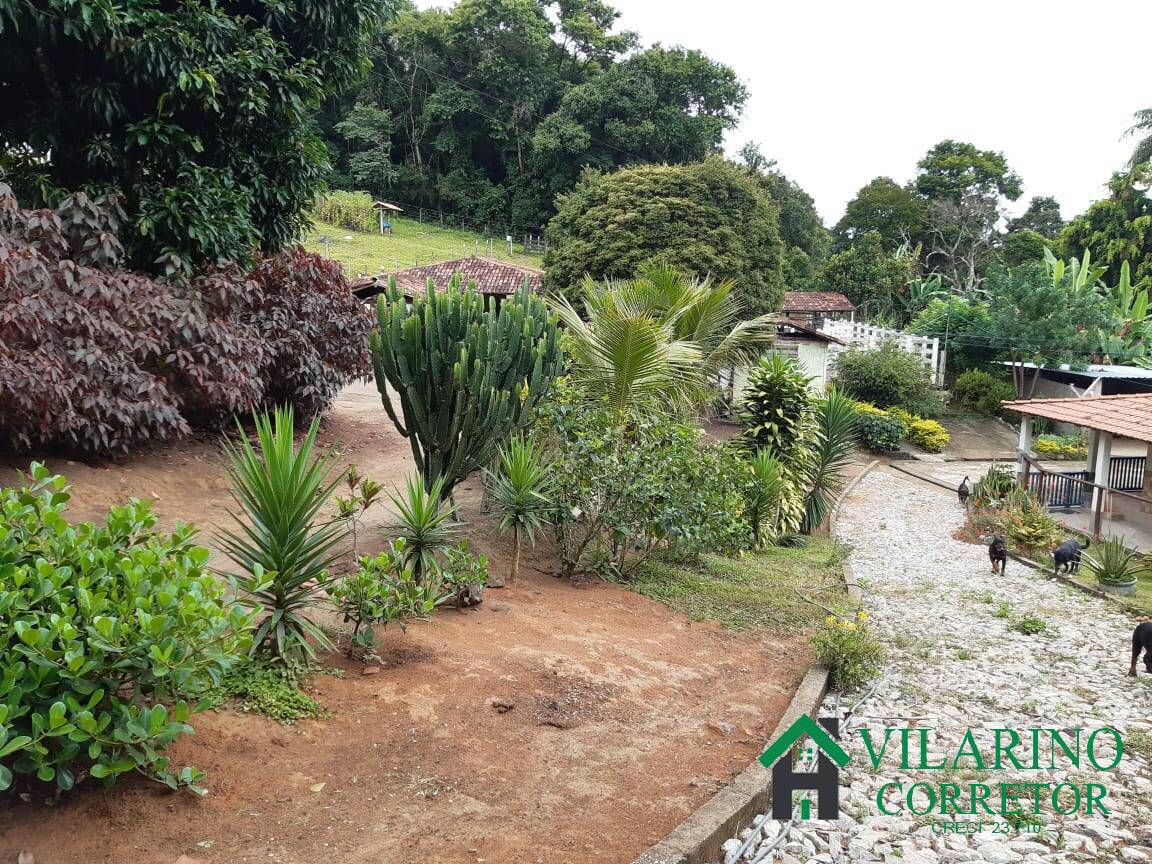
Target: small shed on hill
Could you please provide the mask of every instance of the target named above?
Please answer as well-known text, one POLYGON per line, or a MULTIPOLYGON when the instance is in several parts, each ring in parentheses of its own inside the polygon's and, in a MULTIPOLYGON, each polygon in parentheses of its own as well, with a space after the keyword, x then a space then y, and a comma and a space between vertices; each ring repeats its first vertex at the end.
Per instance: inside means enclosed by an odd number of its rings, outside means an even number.
POLYGON ((853 321, 856 308, 841 292, 813 292, 787 291, 780 312, 787 318, 816 329, 821 329, 825 320, 846 320, 853 321))
POLYGON ((544 271, 530 266, 476 256, 400 270, 371 277, 363 277, 350 283, 353 293, 358 297, 367 300, 387 291, 390 280, 395 279, 398 289, 410 298, 425 293, 429 280, 439 289, 447 286, 454 276, 458 275, 465 284, 474 284, 479 292, 499 303, 502 298, 514 294, 526 284, 533 291, 540 291, 544 271))

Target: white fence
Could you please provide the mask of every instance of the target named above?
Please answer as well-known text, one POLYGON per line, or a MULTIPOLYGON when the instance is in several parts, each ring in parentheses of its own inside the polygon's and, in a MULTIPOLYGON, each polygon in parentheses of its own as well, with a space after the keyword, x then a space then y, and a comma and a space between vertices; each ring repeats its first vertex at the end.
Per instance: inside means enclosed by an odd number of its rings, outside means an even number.
MULTIPOLYGON (((939 386, 941 382, 941 356, 938 338, 910 334, 860 322, 837 320, 825 320, 822 331, 852 346, 867 350, 873 350, 887 343, 894 344, 903 351, 920 358, 930 371, 933 383, 939 386)), ((834 377, 834 366, 836 356, 842 348, 832 345, 828 354, 828 380, 834 377)))

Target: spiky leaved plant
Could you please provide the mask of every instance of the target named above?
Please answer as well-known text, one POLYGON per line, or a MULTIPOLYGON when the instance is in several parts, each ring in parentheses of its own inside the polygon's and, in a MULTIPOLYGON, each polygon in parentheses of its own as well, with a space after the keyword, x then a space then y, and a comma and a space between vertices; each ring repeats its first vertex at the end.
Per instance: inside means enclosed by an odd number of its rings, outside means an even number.
POLYGON ((853 400, 835 389, 829 389, 824 398, 817 403, 816 415, 818 428, 805 502, 805 511, 801 529, 805 533, 811 533, 819 529, 827 517, 836 493, 843 487, 842 471, 850 463, 852 451, 857 441, 857 410, 853 400))
POLYGON ((386 411, 400 433, 409 438, 415 462, 428 490, 438 479, 440 493, 447 498, 457 484, 474 471, 490 463, 500 442, 532 421, 535 409, 563 367, 555 318, 542 301, 526 288, 504 301, 498 310, 486 307, 486 299, 472 286, 463 286, 455 277, 443 291, 429 283, 426 293, 408 302, 393 283, 377 303, 377 327, 370 340, 376 382, 386 411), (393 389, 399 403, 399 414, 392 402, 393 389))
POLYGON ((437 478, 429 484, 420 475, 407 477, 404 494, 392 493, 390 497, 399 517, 397 527, 404 542, 404 566, 410 566, 418 583, 429 573, 434 573, 438 566, 437 555, 446 551, 457 540, 459 532, 455 522, 456 508, 443 500, 443 478, 437 478))
POLYGON ((515 582, 518 576, 522 539, 526 537, 530 543, 534 543, 536 532, 552 522, 553 502, 550 496, 549 474, 552 468, 533 444, 520 437, 515 437, 499 451, 500 469, 496 472, 486 471, 494 507, 502 514, 500 526, 502 531, 513 531, 514 555, 509 582, 515 582))
POLYGON ((294 415, 290 406, 269 413, 254 413, 258 447, 253 446, 241 428, 237 445, 225 441, 233 497, 242 513, 232 513, 238 529, 220 529, 219 544, 231 558, 249 574, 247 585, 250 597, 266 612, 255 633, 254 651, 262 651, 287 664, 291 674, 298 674, 316 654, 311 642, 329 650, 333 647, 321 628, 306 615, 330 582, 329 568, 344 553, 348 527, 338 518, 320 518, 320 513, 343 475, 335 470, 336 459, 330 450, 315 454, 318 420, 313 420, 298 447, 295 443, 294 415))

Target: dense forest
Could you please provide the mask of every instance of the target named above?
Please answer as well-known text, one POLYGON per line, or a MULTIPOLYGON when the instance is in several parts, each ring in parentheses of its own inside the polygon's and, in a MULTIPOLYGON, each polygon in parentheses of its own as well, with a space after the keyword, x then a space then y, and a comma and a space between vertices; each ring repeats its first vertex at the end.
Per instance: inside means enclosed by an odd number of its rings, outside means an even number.
POLYGON ((616 29, 618 12, 600 0, 464 0, 448 10, 418 10, 406 3, 397 7, 369 44, 371 70, 358 86, 328 101, 318 121, 335 166, 330 181, 334 187, 360 189, 412 207, 446 211, 475 226, 538 232, 554 213, 556 195, 570 190, 586 167, 605 170, 633 164, 694 162, 719 151, 725 131, 735 126, 748 94, 732 69, 686 47, 641 46, 639 34, 616 29))

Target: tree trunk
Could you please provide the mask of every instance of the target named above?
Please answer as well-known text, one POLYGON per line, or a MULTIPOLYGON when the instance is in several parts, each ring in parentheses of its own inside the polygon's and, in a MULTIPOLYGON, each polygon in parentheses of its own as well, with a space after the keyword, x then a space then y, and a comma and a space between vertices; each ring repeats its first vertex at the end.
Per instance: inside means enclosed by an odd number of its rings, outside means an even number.
POLYGON ((514 550, 514 554, 509 581, 510 584, 516 582, 518 577, 519 565, 521 548, 520 535, 520 530, 518 525, 513 525, 514 550))

